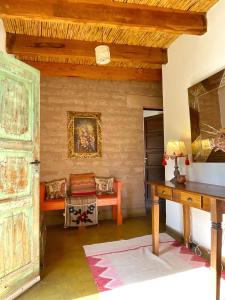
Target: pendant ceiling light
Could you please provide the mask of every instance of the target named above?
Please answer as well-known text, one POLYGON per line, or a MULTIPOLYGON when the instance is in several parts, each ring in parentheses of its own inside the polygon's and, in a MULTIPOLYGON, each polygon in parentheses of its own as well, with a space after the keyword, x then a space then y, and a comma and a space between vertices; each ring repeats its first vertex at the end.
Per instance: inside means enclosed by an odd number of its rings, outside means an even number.
POLYGON ((96 63, 99 65, 105 65, 109 63, 110 61, 110 50, 108 46, 106 45, 100 45, 95 48, 96 63))

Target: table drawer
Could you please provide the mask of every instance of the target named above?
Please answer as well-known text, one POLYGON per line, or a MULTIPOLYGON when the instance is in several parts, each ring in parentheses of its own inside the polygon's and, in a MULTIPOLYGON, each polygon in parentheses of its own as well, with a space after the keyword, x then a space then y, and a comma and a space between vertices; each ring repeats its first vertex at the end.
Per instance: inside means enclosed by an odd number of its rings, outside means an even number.
POLYGON ((201 208, 201 195, 196 194, 192 193, 180 192, 180 196, 181 202, 185 205, 186 205, 197 208, 201 208))
POLYGON ((159 198, 172 199, 172 189, 162 186, 157 186, 157 196, 161 197, 159 198))

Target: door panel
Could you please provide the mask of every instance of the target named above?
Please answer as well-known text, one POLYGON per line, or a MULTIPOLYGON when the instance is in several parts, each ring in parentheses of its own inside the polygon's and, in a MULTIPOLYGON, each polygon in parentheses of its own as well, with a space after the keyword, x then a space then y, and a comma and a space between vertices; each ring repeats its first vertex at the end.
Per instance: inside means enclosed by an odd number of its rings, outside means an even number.
POLYGON ((39 170, 33 166, 32 161, 39 160, 39 83, 39 72, 23 63, 5 54, 0 53, 0 242, 0 299, 13 298, 15 293, 18 295, 24 286, 29 285, 31 281, 37 281, 39 277, 39 170))
POLYGON ((0 80, 0 101, 1 105, 0 126, 0 136, 5 139, 31 141, 32 139, 32 131, 34 114, 33 105, 33 83, 27 78, 17 78, 15 74, 11 74, 1 69, 0 80))
POLYGON ((31 262, 31 243, 29 217, 30 213, 30 209, 14 209, 14 213, 9 215, 6 214, 5 217, 1 218, 0 231, 0 237, 1 243, 0 250, 1 248, 0 266, 2 266, 0 270, 0 278, 4 277, 10 273, 19 269, 31 262))
POLYGON ((146 174, 147 176, 146 177, 147 181, 156 180, 158 180, 155 178, 159 178, 157 179, 159 180, 164 177, 164 169, 160 168, 157 166, 153 166, 145 168, 147 169, 147 174, 146 174))
POLYGON ((161 115, 158 115, 150 117, 145 118, 146 122, 146 131, 147 133, 156 131, 157 130, 161 131, 161 130, 163 127, 163 114, 159 114, 161 115))
MULTIPOLYGON (((162 161, 164 150, 164 137, 163 118, 163 114, 152 116, 144 119, 144 126, 145 132, 144 130, 145 140, 145 196, 146 210, 148 213, 151 209, 151 193, 150 186, 146 183, 152 180, 164 180, 165 176, 165 171, 162 165, 162 161)), ((160 201, 160 221, 165 222, 165 201, 160 201)))
MULTIPOLYGON (((0 155, 0 201, 4 199, 11 198, 29 196, 31 197, 31 191, 32 171, 32 167, 30 163, 32 160, 32 152, 24 151, 1 150, 0 155)), ((17 201, 21 200, 19 198, 17 201)))
POLYGON ((162 161, 162 157, 161 153, 156 152, 155 154, 154 151, 148 151, 150 152, 146 152, 146 159, 147 157, 146 164, 149 165, 160 165, 162 161))
POLYGON ((153 132, 149 132, 146 136, 146 145, 147 149, 149 149, 154 148, 152 149, 160 148, 164 148, 164 139, 163 132, 161 131, 151 131, 153 132))

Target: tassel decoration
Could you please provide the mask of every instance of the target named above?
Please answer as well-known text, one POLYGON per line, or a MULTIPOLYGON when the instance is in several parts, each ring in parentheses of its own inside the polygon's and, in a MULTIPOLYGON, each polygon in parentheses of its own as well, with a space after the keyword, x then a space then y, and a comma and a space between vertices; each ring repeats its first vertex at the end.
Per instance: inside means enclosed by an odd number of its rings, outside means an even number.
POLYGON ((186 166, 190 165, 190 162, 188 156, 187 156, 185 160, 185 165, 188 165, 186 166))
POLYGON ((162 161, 162 166, 164 166, 164 168, 167 164, 166 159, 164 157, 162 161))
POLYGON ((167 165, 166 156, 165 154, 164 154, 162 162, 162 166, 166 167, 165 166, 167 165))

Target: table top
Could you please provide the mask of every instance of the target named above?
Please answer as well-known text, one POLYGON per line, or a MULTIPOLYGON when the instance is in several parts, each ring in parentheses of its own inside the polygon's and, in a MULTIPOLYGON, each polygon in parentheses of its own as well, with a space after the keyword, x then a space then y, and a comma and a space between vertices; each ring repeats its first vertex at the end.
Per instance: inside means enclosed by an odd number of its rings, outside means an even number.
POLYGON ((196 182, 188 181, 184 184, 175 184, 169 181, 151 181, 150 184, 161 185, 174 189, 178 189, 179 190, 192 192, 202 194, 200 195, 210 196, 215 198, 222 199, 225 201, 225 186, 215 185, 202 183, 196 182))

